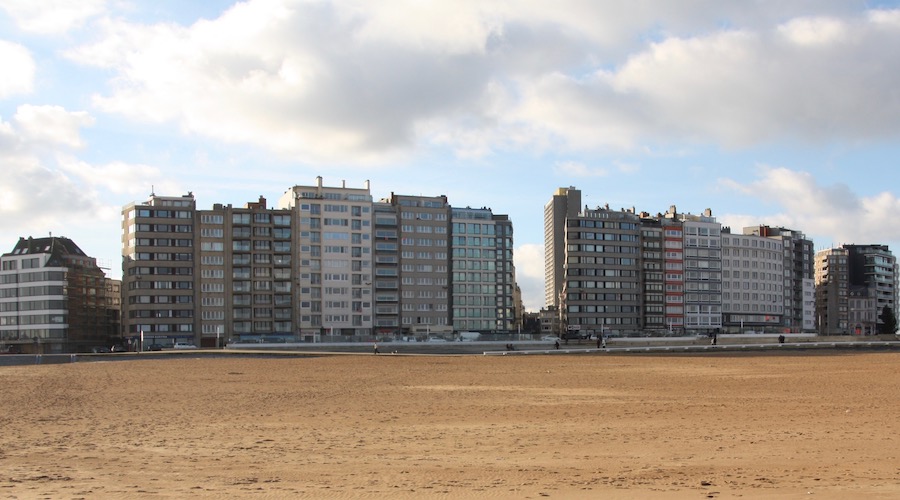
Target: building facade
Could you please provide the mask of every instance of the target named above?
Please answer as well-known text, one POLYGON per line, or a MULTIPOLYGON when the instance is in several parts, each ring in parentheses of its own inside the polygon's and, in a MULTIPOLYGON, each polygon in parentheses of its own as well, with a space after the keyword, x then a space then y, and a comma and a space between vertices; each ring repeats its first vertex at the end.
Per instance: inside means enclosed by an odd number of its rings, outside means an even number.
POLYGON ((817 321, 817 330, 820 335, 848 334, 849 324, 848 303, 850 282, 849 275, 849 250, 842 248, 833 248, 816 252, 814 268, 815 272, 815 297, 817 321))
POLYGON ((654 335, 712 334, 745 331, 785 332, 813 331, 814 320, 811 242, 797 231, 763 226, 744 235, 734 235, 720 224, 708 208, 700 214, 682 213, 672 206, 664 213, 652 215, 632 209, 610 210, 608 206, 573 210, 568 203, 570 193, 580 201, 581 191, 569 188, 557 191, 545 206, 545 296, 548 310, 558 310, 565 331, 595 334, 601 330, 612 333, 654 335), (551 309, 558 298, 558 309, 551 309))
POLYGON ((212 210, 198 210, 199 243, 195 247, 198 251, 198 328, 201 346, 220 346, 229 340, 252 341, 264 340, 277 341, 293 340, 297 333, 297 319, 299 311, 293 296, 295 276, 293 253, 294 218, 291 210, 270 208, 265 197, 259 197, 258 201, 246 203, 243 207, 215 204, 212 210))
POLYGON ((466 208, 451 208, 451 255, 452 325, 455 331, 502 332, 514 331, 517 325, 514 297, 516 287, 513 260, 513 237, 512 224, 507 216, 495 214, 488 208, 466 208))
POLYGON ((299 303, 298 335, 305 340, 339 340, 373 338, 374 316, 372 289, 373 261, 373 201, 367 180, 363 188, 324 186, 322 177, 317 177, 315 185, 293 187, 279 199, 279 208, 292 210, 298 222, 293 240, 298 275, 296 299, 299 303))
POLYGON ((375 277, 374 284, 376 333, 382 338, 421 338, 437 335, 452 335, 450 292, 450 206, 445 196, 419 196, 397 195, 392 193, 390 197, 375 204, 375 242, 374 246, 375 264, 375 277))
POLYGON ((94 258, 87 256, 71 239, 60 237, 32 238, 20 238, 11 252, 0 256, 0 344, 13 347, 16 351, 38 354, 88 352, 95 347, 108 347, 121 343, 117 292, 119 288, 119 281, 108 279, 94 258))
MULTIPOLYGON (((864 287, 868 289, 868 295, 873 298, 876 312, 876 317, 880 317, 883 309, 888 308, 897 316, 897 306, 898 280, 897 261, 895 257, 886 245, 855 245, 843 245, 848 251, 849 278, 851 287, 864 287)), ((856 329, 859 325, 850 324, 851 329, 856 329)), ((882 320, 878 319, 879 325, 882 320)))
POLYGON ((641 265, 640 217, 632 211, 598 208, 585 210, 573 217, 567 217, 565 229, 565 259, 563 263, 564 275, 560 307, 567 333, 571 337, 592 335, 613 330, 638 330, 643 329, 641 265))
POLYGON ((544 208, 544 220, 545 284, 545 306, 559 307, 565 279, 565 272, 562 264, 565 262, 566 250, 565 242, 566 226, 566 220, 570 217, 576 217, 581 210, 581 191, 573 187, 557 189, 544 208))
POLYGON ((819 333, 825 335, 858 334, 865 335, 879 333, 881 329, 881 315, 885 307, 897 315, 897 282, 898 276, 896 259, 886 245, 860 245, 848 244, 841 247, 822 250, 815 253, 815 302, 819 333))
POLYGON ((727 231, 722 235, 723 269, 723 326, 725 332, 734 333, 763 332, 782 332, 784 328, 783 316, 785 285, 784 255, 783 240, 750 234, 732 235, 727 231))
MULTIPOLYGON (((659 335, 669 335, 674 334, 676 325, 680 329, 683 325, 683 314, 677 314, 678 322, 671 321, 677 311, 667 311, 666 304, 666 273, 664 269, 664 259, 665 255, 663 229, 661 218, 652 218, 644 212, 641 216, 641 235, 642 301, 643 329, 659 335)), ((680 227, 676 234, 681 238, 680 227)), ((673 227, 668 224, 664 227, 673 227)))
POLYGON ((373 237, 374 277, 372 282, 373 290, 375 335, 382 339, 402 339, 411 335, 408 327, 401 326, 400 258, 400 229, 398 207, 387 199, 373 204, 373 237))
POLYGON ((195 343, 199 340, 196 315, 198 308, 195 299, 195 253, 197 218, 196 203, 192 193, 182 196, 158 196, 153 194, 144 202, 126 205, 122 212, 122 272, 122 321, 123 335, 140 348, 154 343, 171 344, 177 341, 195 343))
POLYGON ((814 300, 810 300, 809 291, 814 285, 814 251, 813 242, 805 237, 801 231, 779 227, 761 225, 743 228, 743 234, 755 235, 780 240, 784 249, 784 264, 785 276, 782 326, 792 331, 815 332, 815 311, 814 300))
POLYGON ((490 209, 453 209, 445 196, 413 196, 393 194, 375 204, 368 187, 326 186, 320 176, 313 185, 293 186, 280 197, 277 208, 270 208, 264 196, 241 207, 215 203, 210 210, 198 210, 194 196, 151 196, 148 200, 123 207, 123 332, 137 344, 170 346, 179 340, 206 347, 220 346, 229 341, 306 342, 441 337, 453 338, 454 331, 511 332, 521 325, 521 302, 513 262, 513 228, 508 216, 493 214, 490 209))

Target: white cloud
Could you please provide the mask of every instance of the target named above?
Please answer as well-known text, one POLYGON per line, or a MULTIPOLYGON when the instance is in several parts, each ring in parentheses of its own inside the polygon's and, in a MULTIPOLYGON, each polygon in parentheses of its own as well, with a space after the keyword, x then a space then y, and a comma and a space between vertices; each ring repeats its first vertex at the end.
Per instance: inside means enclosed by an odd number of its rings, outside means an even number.
POLYGON ((60 170, 73 178, 78 179, 80 184, 118 195, 126 195, 133 198, 141 198, 158 186, 161 192, 169 193, 183 191, 177 183, 165 181, 165 174, 157 167, 148 165, 130 164, 119 161, 103 165, 93 165, 72 157, 60 157, 58 161, 60 170))
POLYGON ((802 231, 814 240, 817 248, 848 243, 863 244, 882 244, 888 241, 900 241, 900 222, 890 215, 900 211, 900 199, 895 195, 886 191, 870 196, 860 196, 845 185, 840 183, 828 186, 820 185, 812 174, 783 168, 761 167, 759 179, 744 185, 730 179, 722 179, 720 184, 745 195, 758 198, 779 209, 779 213, 767 215, 763 219, 736 214, 721 216, 719 220, 740 233, 741 227, 762 224, 786 227, 802 231))
POLYGON ((20 28, 26 31, 44 34, 62 34, 73 28, 81 26, 88 19, 103 13, 107 0, 42 0, 38 1, 30 0, 0 0, 0 8, 6 11, 16 22, 20 28))
POLYGON ((0 40, 0 63, 3 67, 3 76, 0 80, 0 100, 12 95, 28 93, 32 91, 35 73, 35 63, 30 53, 25 47, 11 42, 0 40))
POLYGON ((27 104, 19 106, 14 117, 18 129, 23 136, 23 139, 33 144, 48 144, 53 147, 60 146, 71 148, 77 148, 83 145, 80 136, 80 128, 94 124, 94 119, 85 112, 70 112, 59 106, 36 106, 27 104))
POLYGON ((609 174, 608 170, 602 168, 590 167, 580 162, 570 161, 565 161, 563 162, 559 162, 555 165, 554 170, 559 175, 573 177, 604 177, 609 174))
POLYGON ((516 269, 516 281, 522 291, 525 310, 535 312, 544 307, 544 254, 543 245, 535 244, 522 244, 515 247, 514 258, 516 269))
MULTIPOLYGON (((0 121, 0 163, 3 167, 3 181, 0 185, 0 241, 13 242, 22 237, 43 235, 51 232, 57 235, 85 234, 104 235, 106 247, 120 237, 120 212, 123 198, 129 201, 148 192, 153 183, 178 193, 177 187, 166 183, 164 174, 151 166, 118 163, 96 166, 73 157, 70 152, 78 150, 83 144, 80 138, 80 129, 93 123, 93 118, 83 112, 72 112, 60 107, 21 105, 10 122, 0 121)), ((75 241, 84 249, 85 242, 75 241)))
POLYGON ((875 25, 884 25, 886 28, 891 29, 900 28, 900 10, 887 10, 877 9, 869 12, 868 17, 871 22, 875 25))
POLYGON ((832 18, 819 17, 817 18, 800 18, 792 20, 785 24, 779 27, 779 31, 787 37, 791 42, 801 45, 825 45, 831 43, 838 43, 844 40, 847 34, 848 29, 844 22, 838 19, 832 18))
POLYGON ((662 1, 632 6, 574 0, 552 4, 534 1, 520 4, 466 0, 447 6, 416 2, 250 0, 235 5, 218 18, 184 26, 172 24, 140 25, 108 17, 96 25, 98 40, 67 52, 74 60, 111 70, 110 90, 94 98, 100 109, 144 121, 177 124, 184 132, 222 141, 257 145, 299 161, 365 164, 390 161, 423 145, 451 146, 462 156, 473 157, 524 146, 537 150, 599 151, 665 146, 680 140, 740 147, 760 142, 799 139, 808 141, 877 140, 900 136, 900 102, 893 98, 900 76, 900 53, 883 49, 900 44, 896 11, 851 12, 845 2, 786 2, 762 12, 754 4, 701 1, 687 7, 662 1))

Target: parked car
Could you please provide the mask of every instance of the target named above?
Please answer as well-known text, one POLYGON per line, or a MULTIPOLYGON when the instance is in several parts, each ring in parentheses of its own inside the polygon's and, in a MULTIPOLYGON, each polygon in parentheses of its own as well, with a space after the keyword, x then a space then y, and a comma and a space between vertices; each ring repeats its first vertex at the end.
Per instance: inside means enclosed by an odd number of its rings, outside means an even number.
POLYGON ((198 347, 193 344, 186 342, 176 342, 173 347, 175 349, 198 349, 196 348, 198 347))
POLYGON ((21 346, 12 344, 12 345, 0 346, 0 354, 22 354, 21 346))
POLYGON ((125 346, 118 344, 117 344, 110 347, 110 352, 127 352, 128 350, 125 346))
POLYGON ((164 347, 160 344, 154 343, 149 345, 148 345, 145 350, 148 351, 162 351, 164 347))
POLYGON ((103 346, 97 346, 92 348, 91 352, 94 353, 109 353, 111 352, 110 348, 103 346))
POLYGON ((544 336, 540 338, 542 342, 556 342, 561 341, 561 339, 557 337, 553 336, 544 336))
POLYGON ((480 339, 481 334, 478 332, 464 331, 459 333, 459 341, 476 341, 480 339))
POLYGON ((447 342, 447 340, 443 338, 437 337, 430 337, 429 339, 428 337, 428 342, 447 342))

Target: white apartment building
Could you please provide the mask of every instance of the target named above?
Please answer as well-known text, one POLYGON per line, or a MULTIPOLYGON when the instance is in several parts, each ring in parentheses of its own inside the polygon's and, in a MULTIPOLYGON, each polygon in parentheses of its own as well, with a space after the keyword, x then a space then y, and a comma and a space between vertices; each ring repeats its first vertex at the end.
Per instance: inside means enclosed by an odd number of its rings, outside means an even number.
POLYGON ((350 338, 372 338, 374 333, 372 282, 373 274, 372 236, 373 201, 367 180, 363 188, 348 188, 344 182, 340 187, 324 186, 322 177, 317 177, 316 185, 295 186, 284 193, 279 201, 279 207, 291 209, 298 221, 293 239, 299 272, 296 297, 299 302, 299 335, 304 339, 322 338, 335 341, 350 338))
POLYGON ((107 279, 95 259, 88 256, 70 238, 52 237, 20 238, 11 252, 0 255, 0 345, 18 352, 36 354, 90 352, 92 347, 102 346, 109 347, 120 342, 118 298, 112 295, 118 292, 118 281, 107 279))
POLYGON ((744 333, 748 331, 765 332, 781 332, 784 328, 782 319, 784 306, 785 278, 783 240, 748 234, 732 234, 725 232, 722 236, 722 306, 725 331, 736 333, 744 333))

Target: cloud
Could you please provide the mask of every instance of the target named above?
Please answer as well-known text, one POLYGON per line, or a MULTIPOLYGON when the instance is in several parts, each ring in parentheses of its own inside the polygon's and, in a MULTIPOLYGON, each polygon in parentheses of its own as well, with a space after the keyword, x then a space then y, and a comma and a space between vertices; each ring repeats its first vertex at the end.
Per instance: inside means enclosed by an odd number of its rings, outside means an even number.
POLYGON ((304 2, 285 0, 252 0, 236 4, 216 19, 198 21, 192 25, 131 23, 109 15, 95 24, 97 40, 66 52, 76 62, 102 67, 112 73, 108 90, 94 96, 98 109, 140 121, 175 124, 186 134, 227 142, 255 145, 299 161, 361 165, 389 163, 433 144, 471 158, 519 148, 580 152, 662 149, 683 140, 734 148, 797 139, 810 142, 890 140, 900 135, 900 100, 893 98, 900 79, 900 52, 883 49, 900 44, 900 15, 891 10, 852 12, 845 2, 788 2, 761 12, 754 4, 699 1, 688 8, 662 1, 632 6, 573 0, 557 4, 460 1, 450 7, 412 2, 304 2))
POLYGON ((889 241, 900 241, 900 222, 889 216, 900 209, 900 200, 892 193, 884 191, 871 196, 860 196, 844 184, 820 185, 812 174, 785 168, 762 166, 759 170, 759 179, 744 185, 730 179, 720 179, 720 185, 747 196, 756 197, 781 211, 763 218, 736 214, 718 216, 719 221, 739 232, 743 227, 762 224, 785 227, 801 231, 814 240, 817 248, 848 243, 865 244, 882 244, 889 241))
POLYGON ((516 281, 522 291, 525 310, 535 312, 544 307, 544 254, 543 245, 535 244, 523 244, 517 246, 514 253, 514 261, 516 268, 516 281))
POLYGON ((23 46, 6 41, 0 40, 0 60, 3 66, 3 76, 0 80, 0 99, 4 99, 12 95, 30 93, 33 87, 35 72, 35 64, 29 51, 23 46))
POLYGON ((589 167, 581 162, 569 161, 564 161, 556 163, 554 170, 557 175, 572 177, 604 177, 609 175, 608 169, 602 168, 589 167))
POLYGON ((273 2, 250 2, 237 5, 214 21, 200 21, 188 29, 170 25, 139 26, 107 21, 103 41, 68 52, 74 60, 117 70, 111 95, 98 95, 94 101, 100 109, 151 122, 177 122, 185 133, 198 134, 228 142, 253 143, 283 154, 311 161, 350 159, 363 163, 371 156, 389 155, 414 143, 418 123, 475 109, 488 71, 486 62, 458 47, 424 47, 399 45, 395 39, 373 40, 378 31, 362 29, 363 19, 325 4, 293 4, 273 2))
POLYGON ((60 146, 70 148, 78 148, 83 146, 80 136, 80 128, 94 124, 93 118, 85 112, 70 112, 59 106, 38 106, 25 104, 18 107, 17 111, 14 117, 18 129, 23 136, 23 140, 32 144, 47 144, 54 148, 60 146))
POLYGON ((790 42, 800 45, 825 45, 833 43, 839 43, 846 40, 848 28, 844 22, 838 19, 822 17, 812 17, 792 20, 779 27, 778 30, 787 37, 790 42))
POLYGON ((143 165, 134 165, 118 162, 106 165, 92 165, 73 156, 84 144, 80 136, 80 128, 93 124, 93 118, 82 111, 68 111, 61 107, 20 105, 11 121, 0 121, 0 162, 3 166, 3 181, 0 185, 0 241, 15 241, 19 238, 48 230, 59 236, 70 231, 80 231, 86 234, 107 234, 107 241, 117 241, 120 233, 120 200, 127 195, 127 200, 144 193, 153 182, 178 193, 177 186, 163 182, 165 178, 159 169, 143 165))
POLYGON ((761 30, 732 29, 685 37, 666 37, 629 56, 625 62, 612 69, 601 69, 588 78, 559 74, 529 95, 528 121, 550 123, 549 129, 579 147, 591 147, 590 131, 595 130, 594 147, 629 147, 642 143, 685 141, 738 147, 795 139, 807 142, 877 140, 900 136, 900 102, 892 96, 900 78, 900 54, 886 54, 883 48, 900 42, 900 27, 871 21, 864 17, 841 21, 818 17, 794 19, 783 25, 761 30))
POLYGON ((73 157, 59 157, 59 170, 76 179, 81 184, 117 195, 126 195, 133 198, 143 197, 156 186, 160 187, 160 192, 172 193, 183 191, 177 183, 165 180, 165 174, 158 167, 140 164, 131 164, 119 161, 101 165, 92 165, 73 157))
POLYGON ((62 34, 73 28, 81 26, 90 18, 102 14, 108 0, 43 0, 39 1, 27 0, 0 0, 0 9, 5 10, 22 30, 42 34, 62 34))

